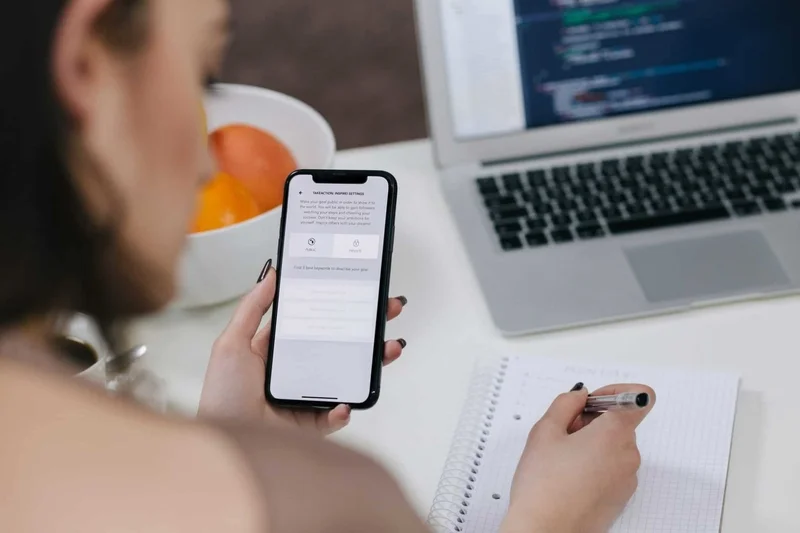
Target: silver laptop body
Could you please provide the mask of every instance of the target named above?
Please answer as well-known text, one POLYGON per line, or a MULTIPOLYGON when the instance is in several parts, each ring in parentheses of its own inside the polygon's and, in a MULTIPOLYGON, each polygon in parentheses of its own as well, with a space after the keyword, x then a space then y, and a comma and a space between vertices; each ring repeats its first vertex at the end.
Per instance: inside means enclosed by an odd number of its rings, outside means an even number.
POLYGON ((417 17, 431 131, 443 189, 496 326, 508 336, 656 314, 797 291, 800 278, 800 84, 800 64, 792 65, 788 49, 800 50, 800 5, 779 0, 749 1, 732 8, 717 3, 663 2, 659 3, 581 2, 574 0, 416 0, 417 17), (724 38, 715 30, 734 27, 724 38))

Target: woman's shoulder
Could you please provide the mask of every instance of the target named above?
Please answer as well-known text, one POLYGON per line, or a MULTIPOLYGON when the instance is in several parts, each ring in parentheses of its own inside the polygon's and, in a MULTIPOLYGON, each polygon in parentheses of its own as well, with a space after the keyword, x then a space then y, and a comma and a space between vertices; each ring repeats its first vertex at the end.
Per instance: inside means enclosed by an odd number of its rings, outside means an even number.
POLYGON ((171 531, 209 530, 254 532, 264 530, 263 507, 259 492, 239 454, 223 435, 205 426, 178 419, 160 417, 125 402, 109 398, 102 392, 80 385, 72 379, 41 371, 6 358, 0 360, 0 425, 3 436, 0 440, 0 531, 108 531, 149 531, 156 525, 171 531))

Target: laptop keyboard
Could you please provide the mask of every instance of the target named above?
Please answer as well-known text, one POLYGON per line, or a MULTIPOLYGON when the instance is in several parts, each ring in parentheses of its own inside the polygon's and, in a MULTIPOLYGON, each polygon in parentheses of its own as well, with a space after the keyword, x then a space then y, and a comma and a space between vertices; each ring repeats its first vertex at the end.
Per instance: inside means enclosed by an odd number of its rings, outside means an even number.
POLYGON ((783 211, 800 206, 800 133, 702 146, 697 148, 647 154, 603 161, 477 178, 477 185, 502 248, 507 251, 589 240, 647 230, 783 211))

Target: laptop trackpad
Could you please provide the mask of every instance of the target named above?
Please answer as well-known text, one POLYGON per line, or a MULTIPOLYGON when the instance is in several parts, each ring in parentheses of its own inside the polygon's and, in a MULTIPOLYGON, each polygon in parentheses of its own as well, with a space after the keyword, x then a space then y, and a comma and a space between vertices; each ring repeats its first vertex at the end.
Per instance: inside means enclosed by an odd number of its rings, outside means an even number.
POLYGON ((627 258, 648 301, 653 303, 673 300, 698 299, 759 292, 763 289, 789 285, 790 281, 763 234, 758 231, 746 231, 723 235, 676 241, 671 243, 634 247, 624 250, 627 258))

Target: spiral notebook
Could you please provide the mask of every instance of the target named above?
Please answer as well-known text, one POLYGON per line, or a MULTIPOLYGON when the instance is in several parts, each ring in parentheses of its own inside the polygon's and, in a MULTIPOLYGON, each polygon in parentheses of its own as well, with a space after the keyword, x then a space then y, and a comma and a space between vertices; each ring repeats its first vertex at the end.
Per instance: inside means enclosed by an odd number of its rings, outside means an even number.
POLYGON ((582 380, 590 388, 618 382, 637 382, 650 384, 656 391, 658 400, 654 409, 636 432, 642 456, 638 490, 612 529, 612 533, 711 533, 720 531, 739 381, 736 376, 647 368, 606 368, 511 355, 477 370, 428 520, 435 531, 442 533, 493 533, 498 531, 507 508, 512 479, 531 427, 542 415, 556 396, 582 380))

